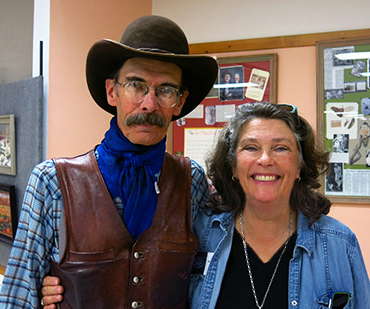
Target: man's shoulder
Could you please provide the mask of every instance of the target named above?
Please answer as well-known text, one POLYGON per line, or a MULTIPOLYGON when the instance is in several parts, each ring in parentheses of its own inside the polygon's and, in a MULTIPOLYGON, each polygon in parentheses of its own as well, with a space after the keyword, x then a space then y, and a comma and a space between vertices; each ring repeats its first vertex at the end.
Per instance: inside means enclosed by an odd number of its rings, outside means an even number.
POLYGON ((196 172, 203 174, 205 174, 204 169, 201 165, 192 159, 190 159, 192 172, 194 170, 196 172))
MULTIPOLYGON (((90 152, 84 154, 72 157, 60 157, 47 160, 43 161, 36 165, 32 173, 33 174, 40 177, 45 178, 52 178, 57 177, 57 174, 55 165, 55 161, 59 161, 64 160, 72 161, 74 160, 77 162, 79 159, 84 157, 90 153, 92 151, 88 151, 90 152)), ((94 153, 94 154, 96 158, 96 153, 94 153)))
POLYGON ((32 174, 40 177, 52 177, 56 175, 55 166, 53 160, 45 160, 45 161, 38 163, 34 168, 32 172, 32 174))

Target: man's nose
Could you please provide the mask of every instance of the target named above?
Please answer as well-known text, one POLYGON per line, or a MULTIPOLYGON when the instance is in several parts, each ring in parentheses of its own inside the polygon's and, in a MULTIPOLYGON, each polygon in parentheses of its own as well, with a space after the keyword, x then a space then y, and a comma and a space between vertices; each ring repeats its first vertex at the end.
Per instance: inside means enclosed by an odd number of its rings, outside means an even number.
POLYGON ((159 106, 158 101, 159 99, 156 94, 156 89, 154 88, 150 88, 149 87, 148 92, 144 97, 144 99, 140 106, 142 109, 147 111, 152 112, 156 110, 158 110, 159 106))

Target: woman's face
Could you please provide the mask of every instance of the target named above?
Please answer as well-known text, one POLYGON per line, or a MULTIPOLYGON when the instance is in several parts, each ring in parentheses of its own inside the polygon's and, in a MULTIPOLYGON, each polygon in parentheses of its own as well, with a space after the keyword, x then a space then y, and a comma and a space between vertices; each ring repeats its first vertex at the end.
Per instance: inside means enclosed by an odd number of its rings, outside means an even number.
POLYGON ((237 164, 233 171, 234 177, 239 179, 241 185, 246 195, 247 204, 252 203, 280 203, 280 205, 289 205, 289 197, 294 184, 295 179, 299 178, 300 173, 299 160, 299 155, 296 142, 292 132, 284 121, 273 119, 254 119, 243 128, 242 133, 238 142, 236 154, 237 158, 237 164))

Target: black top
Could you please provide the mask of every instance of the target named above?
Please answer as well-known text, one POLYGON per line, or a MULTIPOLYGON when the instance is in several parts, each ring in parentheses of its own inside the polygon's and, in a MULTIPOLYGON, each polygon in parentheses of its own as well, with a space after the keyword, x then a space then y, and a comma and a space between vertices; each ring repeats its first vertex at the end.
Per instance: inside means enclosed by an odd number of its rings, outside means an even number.
MULTIPOLYGON (((239 308, 257 308, 253 294, 244 252, 242 237, 235 228, 232 246, 216 307, 216 309, 239 308)), ((272 308, 277 309, 284 308, 288 308, 288 290, 289 262, 292 257, 297 235, 294 231, 288 242, 287 248, 282 258, 264 305, 263 308, 268 309, 272 308)), ((284 246, 284 244, 267 263, 263 263, 251 247, 247 246, 249 260, 259 305, 261 305, 268 286, 277 263, 284 246)))

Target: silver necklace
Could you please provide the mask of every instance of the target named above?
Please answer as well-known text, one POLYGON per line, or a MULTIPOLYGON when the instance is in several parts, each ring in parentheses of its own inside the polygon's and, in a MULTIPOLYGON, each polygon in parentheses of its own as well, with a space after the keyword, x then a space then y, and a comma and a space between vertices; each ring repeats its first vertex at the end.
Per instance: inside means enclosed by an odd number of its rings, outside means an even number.
POLYGON ((262 309, 264 305, 271 286, 275 276, 281 260, 284 253, 286 249, 288 243, 288 239, 291 231, 292 225, 292 212, 290 212, 290 221, 289 228, 284 245, 284 248, 279 258, 268 286, 262 301, 261 305, 259 305, 259 304, 255 288, 251 269, 247 251, 247 242, 245 241, 243 223, 242 221, 243 213, 242 211, 240 214, 240 225, 242 234, 244 251, 245 255, 245 258, 248 270, 249 276, 253 294, 257 308, 262 309))

